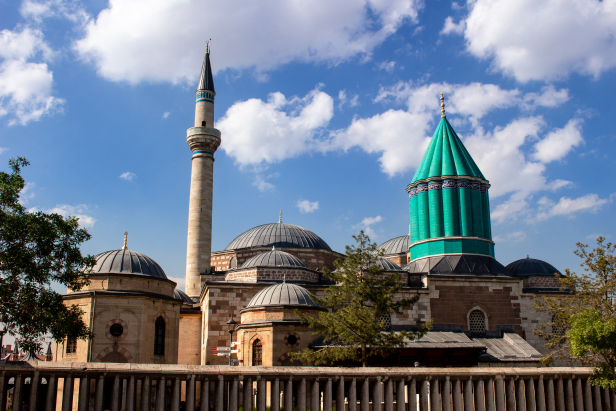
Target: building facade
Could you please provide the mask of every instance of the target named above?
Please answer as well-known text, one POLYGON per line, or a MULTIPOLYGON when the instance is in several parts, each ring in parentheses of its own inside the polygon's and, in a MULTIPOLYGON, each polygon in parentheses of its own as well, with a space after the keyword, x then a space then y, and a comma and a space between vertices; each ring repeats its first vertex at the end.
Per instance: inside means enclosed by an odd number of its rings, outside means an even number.
MULTIPOLYGON (((224 137, 214 125, 215 90, 208 48, 196 93, 195 124, 186 132, 192 162, 187 239, 186 291, 179 290, 153 259, 124 247, 98 255, 90 285, 79 292, 68 292, 64 297, 67 304, 75 304, 84 310, 86 322, 95 335, 92 341, 69 341, 57 345, 54 358, 59 361, 138 362, 144 363, 228 365, 228 358, 214 355, 214 348, 231 344, 227 324, 230 318, 240 322, 233 338, 240 343, 237 356, 245 365, 281 366, 295 364, 288 354, 318 344, 319 338, 297 319, 295 310, 317 315, 321 308, 310 299, 310 294, 321 296, 328 287, 336 287, 323 277, 323 268, 334 269, 334 260, 345 258, 344 254, 334 251, 320 236, 305 228, 279 221, 256 226, 239 235, 223 251, 211 251, 214 160, 213 155, 224 137)), ((384 320, 390 331, 409 330, 432 319, 433 331, 423 339, 409 342, 403 362, 448 366, 469 366, 469 355, 483 362, 513 365, 536 365, 544 343, 533 334, 533 328, 550 320, 533 309, 534 297, 559 293, 558 270, 543 261, 525 258, 505 266, 495 259, 495 244, 492 239, 489 206, 489 184, 446 118, 444 100, 441 94, 441 118, 430 144, 407 190, 409 194, 409 234, 394 238, 379 245, 383 258, 374 260, 385 271, 399 273, 404 287, 395 298, 409 298, 418 294, 420 300, 409 309, 384 320)))

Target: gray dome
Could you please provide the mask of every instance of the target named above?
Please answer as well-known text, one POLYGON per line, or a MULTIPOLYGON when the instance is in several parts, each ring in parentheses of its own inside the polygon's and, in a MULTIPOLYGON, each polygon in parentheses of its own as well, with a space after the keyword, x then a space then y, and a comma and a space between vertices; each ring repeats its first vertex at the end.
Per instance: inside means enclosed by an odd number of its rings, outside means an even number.
POLYGON ((563 275, 554 266, 544 261, 527 257, 527 258, 517 260, 507 265, 507 267, 513 275, 522 277, 535 276, 545 276, 552 277, 556 274, 563 275))
POLYGON ((257 226, 243 233, 234 239, 224 250, 233 250, 246 248, 271 246, 291 248, 306 248, 331 250, 327 243, 314 233, 301 227, 294 225, 280 222, 257 226))
POLYGON ((311 300, 309 291, 300 286, 283 282, 283 283, 270 286, 265 288, 260 291, 251 299, 246 308, 268 306, 279 306, 283 305, 302 306, 318 307, 320 306, 311 300))
POLYGON ((408 235, 403 235, 405 236, 396 237, 389 240, 385 242, 378 246, 378 250, 383 250, 384 255, 404 253, 408 252, 409 248, 409 239, 408 235))
POLYGON ((378 258, 376 261, 376 265, 380 267, 382 269, 386 271, 402 271, 401 267, 395 263, 385 258, 378 258))
POLYGON ((183 303, 192 304, 194 304, 194 302, 191 297, 190 297, 183 291, 177 288, 175 289, 174 290, 174 297, 183 301, 183 303))
POLYGON ((150 276, 163 279, 168 279, 162 268, 151 258, 143 254, 126 249, 108 251, 94 256, 97 261, 92 270, 92 274, 103 274, 107 273, 126 274, 137 274, 150 276))
POLYGON ((308 268, 300 259, 286 252, 285 252, 274 249, 271 251, 262 253, 252 257, 245 262, 241 267, 242 268, 270 266, 268 267, 295 267, 308 268))

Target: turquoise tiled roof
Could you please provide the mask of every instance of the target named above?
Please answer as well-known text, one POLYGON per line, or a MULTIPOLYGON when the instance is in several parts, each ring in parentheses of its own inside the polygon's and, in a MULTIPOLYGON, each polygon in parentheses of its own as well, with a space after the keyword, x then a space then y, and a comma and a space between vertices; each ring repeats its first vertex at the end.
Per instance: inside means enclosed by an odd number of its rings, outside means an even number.
POLYGON ((441 118, 440 122, 413 178, 412 182, 426 179, 430 177, 447 176, 464 176, 477 177, 485 180, 485 178, 446 118, 441 118))

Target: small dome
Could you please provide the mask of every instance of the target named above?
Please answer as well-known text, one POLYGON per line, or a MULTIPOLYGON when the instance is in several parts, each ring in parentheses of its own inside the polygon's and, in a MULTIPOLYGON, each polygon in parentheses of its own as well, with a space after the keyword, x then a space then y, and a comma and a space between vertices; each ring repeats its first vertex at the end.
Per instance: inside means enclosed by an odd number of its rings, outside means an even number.
POLYGON ((224 250, 233 250, 246 248, 276 246, 276 247, 299 248, 306 248, 331 250, 328 244, 317 235, 311 231, 295 225, 278 222, 255 227, 243 233, 234 239, 224 250))
POLYGON ((522 277, 537 276, 545 276, 552 277, 556 274, 563 275, 554 266, 544 261, 527 257, 528 258, 517 260, 507 265, 507 269, 509 269, 513 275, 522 277))
POLYGON ((262 266, 275 267, 295 267, 308 268, 300 259, 286 252, 281 251, 274 249, 271 251, 262 253, 252 257, 245 262, 240 268, 245 268, 262 266))
POLYGON ((386 271, 401 271, 402 269, 400 266, 386 258, 380 258, 376 260, 376 265, 380 267, 382 269, 386 271))
POLYGON ((312 301, 308 290, 300 286, 283 282, 283 283, 270 286, 265 288, 260 291, 251 299, 246 308, 268 306, 279 306, 283 305, 288 306, 300 306, 319 307, 319 305, 312 301))
POLYGON ((378 250, 383 250, 384 255, 404 253, 408 252, 409 248, 409 239, 408 235, 403 235, 405 236, 396 237, 389 240, 385 242, 378 246, 378 250))
POLYGON ((183 291, 177 288, 174 291, 174 297, 183 301, 183 303, 190 304, 194 304, 194 302, 191 297, 190 297, 183 291))
POLYGON ((108 251, 94 256, 97 261, 92 270, 92 274, 103 274, 107 273, 124 274, 137 274, 150 276, 163 279, 168 279, 162 268, 151 258, 143 254, 126 249, 108 251))

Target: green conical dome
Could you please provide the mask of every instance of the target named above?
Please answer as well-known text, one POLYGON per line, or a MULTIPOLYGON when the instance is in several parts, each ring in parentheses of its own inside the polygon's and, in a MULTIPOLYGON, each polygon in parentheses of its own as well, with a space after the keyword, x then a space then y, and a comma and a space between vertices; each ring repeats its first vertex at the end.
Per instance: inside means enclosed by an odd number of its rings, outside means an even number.
POLYGON ((494 244, 491 240, 491 227, 488 192, 489 184, 444 115, 444 103, 442 103, 443 115, 411 183, 407 188, 409 195, 411 231, 410 247, 411 261, 429 256, 449 254, 476 254, 494 257, 494 244))
POLYGON ((452 127, 446 118, 442 117, 440 122, 413 178, 413 182, 433 177, 442 176, 467 176, 485 179, 483 175, 452 127))

